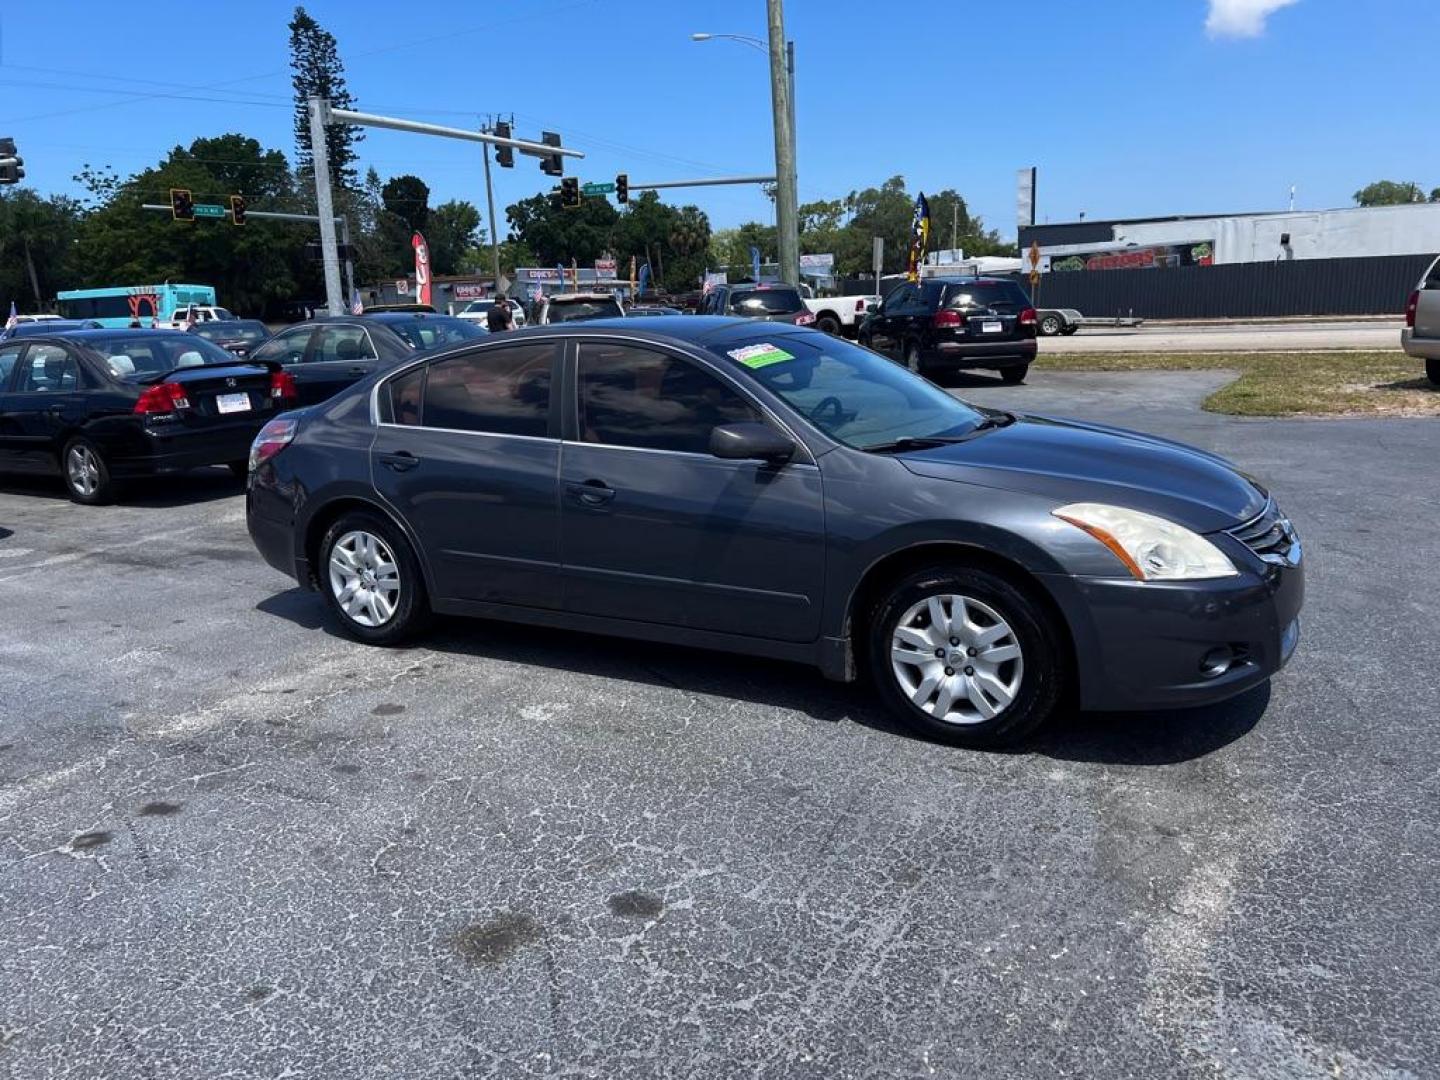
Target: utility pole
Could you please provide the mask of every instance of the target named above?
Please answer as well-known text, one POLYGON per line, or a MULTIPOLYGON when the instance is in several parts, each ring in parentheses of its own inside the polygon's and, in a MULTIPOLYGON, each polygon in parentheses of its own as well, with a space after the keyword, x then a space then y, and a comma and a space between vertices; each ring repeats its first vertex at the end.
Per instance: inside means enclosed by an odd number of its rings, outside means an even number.
POLYGON ((329 119, 329 102, 319 96, 311 96, 308 101, 312 157, 315 176, 327 309, 330 315, 343 315, 346 309, 341 293, 340 272, 325 127, 329 119))
POLYGON ((490 160, 490 144, 482 144, 482 152, 487 195, 495 291, 498 295, 500 275, 500 262, 498 232, 493 194, 490 160))
POLYGON ((783 0, 767 0, 768 31, 777 182, 776 191, 776 210, 781 281, 799 285, 798 198, 796 176, 795 141, 791 87, 787 64, 787 52, 783 13, 783 0))

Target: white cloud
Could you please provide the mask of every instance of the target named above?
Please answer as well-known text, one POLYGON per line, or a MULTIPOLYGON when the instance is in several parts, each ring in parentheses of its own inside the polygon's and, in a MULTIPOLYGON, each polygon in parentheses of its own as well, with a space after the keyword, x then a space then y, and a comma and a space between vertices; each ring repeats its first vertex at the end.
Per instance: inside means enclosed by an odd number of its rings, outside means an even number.
POLYGON ((1257 37, 1264 32, 1267 18, 1276 11, 1297 2, 1297 0, 1209 0, 1209 13, 1206 23, 1207 32, 1213 37, 1257 37))

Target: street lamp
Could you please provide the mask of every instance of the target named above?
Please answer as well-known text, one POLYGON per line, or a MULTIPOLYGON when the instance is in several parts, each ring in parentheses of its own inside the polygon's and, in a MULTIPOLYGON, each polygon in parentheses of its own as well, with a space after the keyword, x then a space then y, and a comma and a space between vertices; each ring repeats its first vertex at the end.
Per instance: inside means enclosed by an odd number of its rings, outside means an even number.
POLYGON ((781 279, 799 285, 799 258, 794 103, 794 42, 785 40, 783 56, 778 44, 784 39, 782 0, 768 0, 770 43, 748 35, 701 32, 691 33, 691 41, 701 42, 720 39, 736 41, 768 54, 771 59, 771 85, 776 167, 776 210, 781 279))

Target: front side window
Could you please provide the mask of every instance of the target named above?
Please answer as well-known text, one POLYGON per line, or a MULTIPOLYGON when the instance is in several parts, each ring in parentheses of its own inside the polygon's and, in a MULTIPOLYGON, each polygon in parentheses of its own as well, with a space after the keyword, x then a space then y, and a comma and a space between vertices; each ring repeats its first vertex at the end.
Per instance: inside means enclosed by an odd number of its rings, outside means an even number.
POLYGON ((852 447, 864 449, 908 438, 962 435, 972 430, 983 415, 933 384, 874 353, 842 339, 789 333, 745 340, 731 340, 718 347, 719 359, 737 365, 828 435, 852 447))
POLYGON ((890 292, 885 298, 882 305, 882 312, 887 315, 894 314, 911 303, 918 295, 918 291, 914 285, 908 284, 903 284, 890 292))
POLYGON ((74 357, 61 347, 47 344, 32 345, 27 355, 18 390, 22 392, 63 392, 77 390, 82 386, 78 365, 74 357))
POLYGON ((737 393, 713 375, 691 363, 668 354, 627 345, 592 343, 580 346, 578 373, 580 438, 583 442, 701 454, 708 453, 711 430, 718 425, 760 420, 758 412, 737 393))
POLYGON ((302 363, 313 328, 306 327, 285 331, 253 352, 252 359, 278 362, 285 366, 302 363))
POLYGON ((376 354, 365 329, 361 327, 340 326, 322 329, 314 358, 318 362, 332 361, 351 362, 377 359, 376 354))
POLYGON ((542 437, 548 435, 550 393, 556 346, 549 342, 481 350, 437 362, 395 380, 390 386, 393 422, 482 433, 542 437), (414 378, 423 372, 423 382, 414 378))

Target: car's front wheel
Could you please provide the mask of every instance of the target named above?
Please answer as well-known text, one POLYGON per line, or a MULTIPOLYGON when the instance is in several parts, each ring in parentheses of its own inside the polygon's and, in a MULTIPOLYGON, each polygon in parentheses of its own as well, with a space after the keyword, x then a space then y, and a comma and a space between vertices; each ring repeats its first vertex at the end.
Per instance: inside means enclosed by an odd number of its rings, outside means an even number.
POLYGON ((1026 363, 1000 369, 1000 377, 1004 383, 1013 385, 1023 383, 1027 376, 1030 364, 1026 363))
POLYGON ((67 489, 72 499, 83 504, 99 505, 110 501, 114 495, 114 485, 108 466, 96 445, 86 438, 78 436, 67 442, 62 452, 62 469, 67 489))
POLYGON ((363 642, 379 645, 395 645, 421 630, 429 620, 429 608, 422 575, 413 550, 402 532, 391 522, 376 514, 364 512, 346 513, 330 526, 320 544, 318 575, 321 593, 347 634, 363 642))
POLYGON ((1440 359, 1426 359, 1426 371, 1427 377, 1432 384, 1440 385, 1440 359))
POLYGON ((978 568, 935 566, 918 571, 898 583, 880 600, 869 623, 870 671, 878 693, 891 710, 925 735, 960 745, 982 748, 1014 744, 1049 719, 1061 698, 1067 671, 1061 637, 1051 615, 1030 594, 998 574, 978 568))

